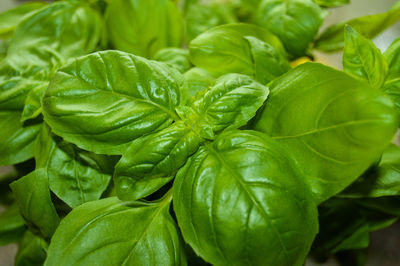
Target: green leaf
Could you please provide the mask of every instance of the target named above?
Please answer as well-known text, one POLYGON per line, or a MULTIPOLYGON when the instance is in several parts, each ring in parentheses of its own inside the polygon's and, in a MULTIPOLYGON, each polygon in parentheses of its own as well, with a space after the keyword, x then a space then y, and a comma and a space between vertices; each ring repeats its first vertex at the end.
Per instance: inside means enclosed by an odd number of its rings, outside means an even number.
POLYGON ((323 7, 329 8, 343 6, 341 5, 349 4, 350 2, 350 0, 313 0, 314 2, 323 7))
POLYGON ((110 265, 187 265, 183 251, 183 242, 175 222, 169 213, 170 196, 158 202, 152 203, 138 202, 122 203, 116 198, 109 198, 83 204, 75 209, 62 221, 53 238, 48 251, 48 257, 45 263, 46 266, 92 265, 101 262, 106 262, 110 265))
POLYGON ((185 16, 186 34, 186 38, 187 44, 199 35, 208 30, 216 26, 224 24, 233 23, 237 22, 237 20, 231 6, 226 1, 222 3, 195 3, 191 4, 188 8, 185 16))
POLYGON ((25 235, 23 236, 22 240, 19 244, 19 248, 15 258, 15 266, 42 266, 46 258, 46 252, 48 245, 45 240, 35 235, 31 231, 26 231, 25 235))
POLYGON ((184 73, 184 77, 185 83, 184 87, 187 91, 189 96, 192 97, 209 87, 215 80, 217 76, 213 73, 201 68, 195 67, 191 69, 184 73))
POLYGON ((365 16, 357 18, 352 19, 348 21, 333 25, 327 28, 318 38, 315 42, 314 47, 319 50, 326 52, 333 52, 340 49, 344 48, 344 33, 346 24, 353 28, 363 36, 367 38, 367 39, 371 39, 375 37, 398 21, 400 18, 400 6, 383 13, 365 16))
MULTIPOLYGON (((239 73, 254 76, 255 70, 252 52, 248 41, 245 37, 251 36, 270 45, 279 53, 284 55, 286 54, 278 38, 268 31, 254 25, 248 24, 231 24, 214 27, 200 35, 189 44, 190 58, 194 65, 218 74, 239 73)), ((271 56, 268 52, 265 56, 271 56)))
POLYGON ((281 54, 277 52, 275 48, 268 44, 259 40, 259 39, 250 36, 245 38, 249 43, 253 59, 255 71, 255 78, 262 83, 266 84, 283 74, 287 72, 290 68, 288 59, 281 54))
POLYGON ((389 67, 388 77, 383 89, 386 94, 390 96, 400 113, 400 38, 396 38, 385 52, 384 55, 388 63, 389 67))
POLYGON ((111 178, 113 167, 108 166, 115 160, 106 156, 98 155, 79 149, 74 145, 66 142, 51 133, 47 125, 43 125, 42 130, 36 141, 35 152, 36 168, 44 168, 49 180, 49 189, 53 192, 62 200, 73 208, 86 202, 99 199, 107 187, 111 178))
POLYGON ((373 167, 362 176, 356 180, 353 184, 340 194, 341 197, 353 197, 357 198, 391 196, 400 196, 400 148, 394 145, 390 145, 384 152, 379 165, 373 167))
POLYGON ((269 91, 268 87, 262 85, 251 78, 251 77, 239 74, 227 74, 217 79, 214 85, 210 88, 200 97, 194 101, 193 106, 194 111, 199 115, 199 124, 210 126, 215 134, 224 130, 236 129, 244 125, 252 118, 268 97, 269 91))
POLYGON ((34 141, 36 137, 40 130, 41 124, 34 122, 24 123, 20 122, 21 116, 20 112, 8 111, 0 111, 0 155, 0 165, 10 165, 22 162, 27 160, 33 157, 34 149, 34 141))
POLYGON ((271 136, 287 148, 298 162, 306 176, 307 181, 312 189, 317 202, 321 202, 342 190, 358 177, 378 159, 383 151, 390 143, 397 129, 398 123, 398 117, 391 100, 378 90, 371 88, 366 82, 360 81, 332 68, 316 63, 306 63, 290 71, 272 83, 270 87, 271 93, 268 101, 255 124, 255 128, 271 136))
POLYGON ((33 119, 37 117, 41 114, 42 107, 41 106, 41 98, 43 97, 44 93, 47 88, 48 84, 47 82, 44 82, 34 87, 30 90, 29 91, 25 99, 24 108, 21 117, 21 122, 24 122, 30 119, 33 119))
POLYGON ((88 6, 90 5, 83 1, 60 1, 49 5, 27 19, 22 21, 16 28, 7 53, 7 59, 14 68, 21 71, 34 67, 34 68, 41 67, 49 69, 60 64, 69 58, 89 53, 95 49, 100 38, 101 30, 101 21, 98 13, 88 6))
POLYGON ((43 8, 47 4, 44 2, 30 2, 32 3, 27 3, 8 10, 4 12, 0 13, 0 38, 7 38, 11 36, 13 32, 17 25, 27 18, 33 14, 37 13, 39 9, 43 8))
POLYGON ((54 133, 86 150, 102 154, 122 154, 132 141, 146 134, 153 133, 166 127, 178 118, 174 109, 185 102, 179 88, 183 85, 183 77, 178 71, 165 64, 117 51, 106 51, 96 53, 76 59, 75 61, 59 70, 52 80, 43 98, 43 113, 45 121, 49 124, 54 133))
POLYGON ((279 37, 289 54, 296 58, 305 55, 318 30, 327 14, 327 12, 321 8, 312 0, 263 0, 259 5, 255 20, 257 24, 266 28, 279 37))
POLYGON ((345 37, 345 44, 343 52, 343 67, 344 71, 357 77, 367 80, 371 86, 371 87, 379 89, 382 87, 386 79, 388 71, 388 65, 380 50, 373 44, 373 42, 365 38, 352 28, 350 26, 346 26, 345 37))
POLYGON ((106 22, 109 37, 111 42, 116 49, 128 52, 137 55, 150 58, 159 50, 163 48, 172 46, 177 47, 181 45, 183 33, 183 20, 175 3, 169 0, 114 0, 109 3, 106 13, 106 22))
POLYGON ((174 185, 174 210, 184 238, 199 255, 208 262, 214 265, 303 265, 305 259, 318 228, 317 219, 317 212, 309 190, 303 182, 300 172, 285 150, 276 142, 261 133, 249 131, 229 131, 220 135, 213 143, 202 146, 178 173, 174 185))
POLYGON ((186 72, 188 70, 192 67, 191 63, 189 59, 189 52, 187 49, 177 48, 165 48, 163 49, 158 51, 155 55, 153 59, 158 61, 167 63, 174 67, 182 73, 186 72))
POLYGON ((60 219, 52 202, 50 194, 47 175, 45 169, 37 169, 31 173, 10 184, 10 185, 19 207, 22 215, 26 220, 33 223, 39 230, 44 237, 50 238, 59 224, 60 219))
POLYGON ((174 177, 177 170, 186 162, 187 158, 195 152, 203 140, 192 130, 192 126, 186 124, 182 121, 180 121, 159 132, 137 140, 133 142, 126 152, 124 153, 115 170, 114 179, 118 197, 123 200, 137 200, 153 193, 167 183, 174 177))
POLYGON ((0 246, 7 245, 11 243, 16 242, 21 238, 25 231, 24 219, 22 217, 19 212, 18 206, 15 204, 11 205, 6 210, 0 213, 0 246))

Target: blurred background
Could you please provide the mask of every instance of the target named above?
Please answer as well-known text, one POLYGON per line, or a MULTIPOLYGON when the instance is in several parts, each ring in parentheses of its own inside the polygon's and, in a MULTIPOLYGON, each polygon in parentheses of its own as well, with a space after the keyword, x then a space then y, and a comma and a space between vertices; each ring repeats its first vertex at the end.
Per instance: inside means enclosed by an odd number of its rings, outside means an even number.
MULTIPOLYGON (((400 222, 386 229, 375 232, 371 234, 371 241, 368 253, 368 259, 367 266, 400 266, 400 222)), ((351 0, 351 4, 346 6, 341 7, 330 10, 330 15, 328 16, 322 29, 337 22, 347 20, 356 17, 383 12, 388 10, 397 0, 351 0)), ((378 48, 384 51, 394 39, 400 35, 400 22, 373 40, 378 48)), ((0 247, 0 266, 10 266, 14 264, 13 259, 18 247, 14 244, 3 247, 0 247)), ((341 69, 342 54, 339 52, 331 54, 316 53, 316 60, 329 65, 333 67, 341 69)), ((0 0, 0 12, 4 11, 25 1, 7 0, 0 0)), ((339 265, 332 259, 323 264, 318 264, 311 260, 306 261, 306 266, 334 266, 339 265)), ((7 171, 7 168, 0 167, 0 172, 7 171)), ((0 205, 0 212, 2 211, 0 205)))

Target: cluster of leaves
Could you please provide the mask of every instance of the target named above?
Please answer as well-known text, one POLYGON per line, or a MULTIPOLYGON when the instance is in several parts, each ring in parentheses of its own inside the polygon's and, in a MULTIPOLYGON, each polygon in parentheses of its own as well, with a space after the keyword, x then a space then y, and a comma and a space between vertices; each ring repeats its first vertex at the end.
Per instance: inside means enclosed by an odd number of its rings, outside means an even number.
POLYGON ((0 68, 0 165, 13 165, 13 172, 0 176, 1 202, 7 209, 0 214, 0 244, 20 243, 15 265, 207 265, 302 265, 308 253, 322 261, 333 254, 354 259, 353 265, 363 265, 370 231, 388 227, 400 217, 400 148, 391 143, 399 125, 400 99, 400 39, 395 40, 384 54, 369 40, 400 19, 400 4, 384 13, 354 19, 328 28, 317 37, 319 29, 330 8, 346 4, 347 0, 240 0, 214 1, 128 0, 63 0, 51 3, 30 2, 0 14, 1 59, 0 68), (315 49, 327 52, 343 49, 343 72, 315 62, 294 67, 293 60, 311 56, 315 49))

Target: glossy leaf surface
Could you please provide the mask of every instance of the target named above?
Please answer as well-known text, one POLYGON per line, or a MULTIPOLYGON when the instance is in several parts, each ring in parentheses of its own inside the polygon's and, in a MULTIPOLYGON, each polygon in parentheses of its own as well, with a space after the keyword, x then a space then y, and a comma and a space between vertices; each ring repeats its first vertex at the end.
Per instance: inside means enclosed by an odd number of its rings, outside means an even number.
POLYGON ((367 83, 355 79, 341 72, 320 64, 312 63, 306 63, 289 72, 270 85, 271 95, 255 126, 256 129, 268 134, 283 145, 299 163, 314 194, 317 201, 321 202, 342 190, 358 177, 379 158, 384 149, 391 141, 397 129, 398 118, 392 102, 378 90, 369 87, 367 83))
POLYGON ((184 238, 203 259, 214 265, 303 265, 305 257, 318 228, 316 208, 312 200, 310 192, 302 181, 302 177, 290 157, 277 143, 261 133, 250 131, 229 131, 222 134, 211 144, 201 147, 178 173, 174 185, 174 209, 184 238))
POLYGON ((110 265, 186 265, 182 248, 183 243, 176 225, 169 213, 169 200, 165 200, 155 203, 136 202, 124 203, 115 198, 109 198, 84 204, 74 209, 60 224, 49 247, 47 259, 45 263, 46 266, 92 265, 104 260, 110 265))
POLYGON ((112 154, 120 154, 129 146, 130 142, 143 135, 160 130, 168 126, 177 116, 174 109, 184 101, 180 89, 183 83, 183 78, 179 72, 165 64, 117 51, 105 51, 82 57, 64 67, 55 75, 46 92, 43 99, 43 112, 45 120, 56 134, 84 149, 97 153, 112 154))

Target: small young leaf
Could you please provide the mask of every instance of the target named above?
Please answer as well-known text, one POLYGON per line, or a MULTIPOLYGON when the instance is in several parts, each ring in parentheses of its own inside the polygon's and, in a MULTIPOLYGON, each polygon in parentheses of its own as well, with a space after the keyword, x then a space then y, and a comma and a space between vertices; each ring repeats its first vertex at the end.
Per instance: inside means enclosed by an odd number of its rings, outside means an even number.
POLYGON ((372 88, 381 89, 386 79, 388 71, 388 66, 384 57, 380 51, 373 43, 373 42, 365 38, 352 28, 350 26, 346 26, 345 37, 345 44, 343 54, 343 67, 344 71, 357 77, 367 80, 372 88))
POLYGON ((59 224, 60 219, 52 202, 51 199, 48 183, 48 178, 45 169, 38 169, 10 184, 10 185, 19 207, 22 215, 27 221, 31 222, 38 227, 42 235, 47 238, 50 238, 59 224))

